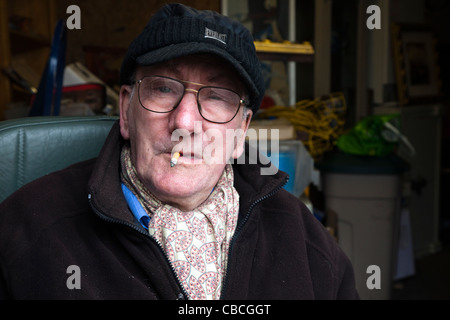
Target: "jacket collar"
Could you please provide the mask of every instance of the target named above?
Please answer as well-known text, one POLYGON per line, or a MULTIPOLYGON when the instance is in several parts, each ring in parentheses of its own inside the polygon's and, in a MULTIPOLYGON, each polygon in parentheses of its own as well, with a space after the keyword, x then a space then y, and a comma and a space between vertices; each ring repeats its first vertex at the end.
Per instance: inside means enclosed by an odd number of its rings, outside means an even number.
POLYGON ((91 206, 96 210, 98 214, 103 215, 107 218, 124 221, 130 224, 134 224, 134 219, 128 208, 127 203, 122 193, 120 175, 120 159, 121 149, 124 143, 120 133, 120 126, 118 120, 113 126, 102 148, 98 157, 92 174, 88 184, 88 191, 90 195, 91 206))
POLYGON ((236 160, 237 164, 233 164, 234 174, 235 179, 234 184, 240 196, 240 204, 241 212, 246 212, 254 202, 265 197, 284 186, 287 182, 288 176, 285 172, 281 171, 274 167, 272 163, 265 164, 267 161, 262 162, 260 154, 247 143, 245 146, 245 151, 240 159, 236 160), (273 174, 263 174, 268 172, 275 173, 273 174))

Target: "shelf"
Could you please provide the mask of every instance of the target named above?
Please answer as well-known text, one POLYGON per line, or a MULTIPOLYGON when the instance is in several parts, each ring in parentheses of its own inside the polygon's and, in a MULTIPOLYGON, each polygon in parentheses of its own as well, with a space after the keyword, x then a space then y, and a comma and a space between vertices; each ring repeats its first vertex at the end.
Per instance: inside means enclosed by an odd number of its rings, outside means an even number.
POLYGON ((260 41, 256 41, 254 42, 258 57, 262 60, 272 60, 291 61, 303 63, 312 63, 314 60, 314 50, 309 42, 297 43, 292 43, 288 41, 282 42, 260 41))

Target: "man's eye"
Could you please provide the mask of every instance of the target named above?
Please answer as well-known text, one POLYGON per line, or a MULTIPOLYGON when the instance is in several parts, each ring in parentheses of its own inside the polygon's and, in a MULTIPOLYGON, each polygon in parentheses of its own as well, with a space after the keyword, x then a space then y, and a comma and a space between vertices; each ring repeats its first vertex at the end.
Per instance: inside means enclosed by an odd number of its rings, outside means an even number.
POLYGON ((162 86, 161 87, 157 87, 156 90, 161 93, 170 93, 172 91, 171 88, 162 86))
POLYGON ((208 97, 209 100, 223 101, 224 99, 224 97, 216 94, 210 94, 208 97))

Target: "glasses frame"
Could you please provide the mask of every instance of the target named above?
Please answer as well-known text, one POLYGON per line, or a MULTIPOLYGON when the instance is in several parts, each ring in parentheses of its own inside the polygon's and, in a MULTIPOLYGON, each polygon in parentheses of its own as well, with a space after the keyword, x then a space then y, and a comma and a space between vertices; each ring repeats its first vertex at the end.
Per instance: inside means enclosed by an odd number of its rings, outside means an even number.
POLYGON ((231 122, 235 118, 238 113, 240 109, 241 105, 248 106, 248 101, 241 97, 236 91, 226 88, 215 86, 210 86, 194 82, 176 79, 165 76, 155 75, 148 75, 150 76, 145 76, 140 79, 135 81, 130 84, 133 85, 137 84, 138 98, 140 104, 145 110, 156 113, 168 113, 173 111, 177 108, 187 92, 191 92, 196 94, 197 107, 199 112, 203 119, 209 122, 219 124, 225 124, 231 122), (141 100, 140 95, 140 85, 144 79, 151 77, 158 77, 168 79, 179 83, 184 87, 183 93, 172 109, 167 111, 155 111, 148 108, 144 106, 141 100), (221 122, 219 121, 213 121, 208 119, 203 116, 201 109, 201 105, 199 99, 199 92, 205 88, 214 88, 226 90, 230 91, 236 94, 239 98, 239 104, 234 115, 230 120, 221 122), (187 88, 185 84, 190 84, 201 87, 198 90, 187 88))

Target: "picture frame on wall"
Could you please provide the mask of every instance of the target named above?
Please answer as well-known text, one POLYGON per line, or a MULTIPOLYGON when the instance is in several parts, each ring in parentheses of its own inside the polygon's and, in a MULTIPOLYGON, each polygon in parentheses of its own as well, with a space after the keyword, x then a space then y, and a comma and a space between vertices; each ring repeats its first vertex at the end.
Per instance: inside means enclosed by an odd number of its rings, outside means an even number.
POLYGON ((395 73, 397 88, 398 102, 400 106, 439 101, 441 94, 441 83, 439 71, 438 56, 436 49, 436 40, 432 31, 424 26, 418 25, 410 25, 392 24, 392 42, 393 48, 395 73))

